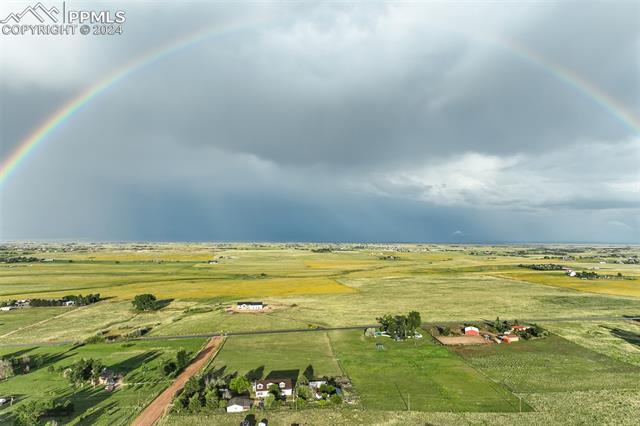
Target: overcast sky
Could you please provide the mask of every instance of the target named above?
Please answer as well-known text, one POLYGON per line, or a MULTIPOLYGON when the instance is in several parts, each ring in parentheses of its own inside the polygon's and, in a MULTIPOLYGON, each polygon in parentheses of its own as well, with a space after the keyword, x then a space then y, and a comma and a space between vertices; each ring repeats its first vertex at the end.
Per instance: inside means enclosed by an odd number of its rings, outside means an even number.
MULTIPOLYGON (((337 3, 141 2, 99 3, 67 1, 67 7, 126 10, 127 19, 122 36, 53 37, 0 35, 0 160, 8 157, 18 144, 63 104, 106 75, 143 54, 206 27, 214 34, 203 42, 180 50, 136 71, 89 102, 46 139, 0 187, 0 239, 166 240, 545 242, 640 243, 640 138, 637 125, 640 114, 640 4, 634 1, 524 2, 337 3), (564 76, 558 69, 577 74, 579 83, 564 76), (625 122, 619 113, 633 117, 625 122)), ((29 3, 1 2, 0 17, 22 10, 29 3)))

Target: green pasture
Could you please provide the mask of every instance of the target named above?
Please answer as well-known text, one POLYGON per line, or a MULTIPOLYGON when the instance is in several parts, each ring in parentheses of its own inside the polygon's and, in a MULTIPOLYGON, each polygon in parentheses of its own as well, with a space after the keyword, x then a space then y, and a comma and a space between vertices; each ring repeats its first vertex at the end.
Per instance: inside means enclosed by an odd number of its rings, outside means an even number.
POLYGON ((125 425, 164 388, 169 384, 170 380, 161 376, 157 368, 163 359, 175 357, 175 353, 182 348, 194 354, 199 350, 204 343, 204 339, 186 339, 170 341, 145 341, 77 346, 70 345, 34 347, 30 346, 6 348, 0 348, 0 357, 7 358, 14 356, 41 356, 44 360, 43 366, 26 374, 19 374, 0 383, 0 397, 13 396, 16 401, 13 406, 0 408, 0 424, 11 424, 13 420, 13 412, 21 405, 30 401, 57 399, 61 401, 68 399, 73 402, 75 410, 72 416, 62 420, 66 424, 125 425), (49 366, 56 368, 68 366, 80 358, 92 358, 100 360, 103 364, 117 372, 125 374, 123 387, 110 394, 101 387, 94 388, 88 385, 80 388, 73 387, 59 372, 49 372, 49 366))

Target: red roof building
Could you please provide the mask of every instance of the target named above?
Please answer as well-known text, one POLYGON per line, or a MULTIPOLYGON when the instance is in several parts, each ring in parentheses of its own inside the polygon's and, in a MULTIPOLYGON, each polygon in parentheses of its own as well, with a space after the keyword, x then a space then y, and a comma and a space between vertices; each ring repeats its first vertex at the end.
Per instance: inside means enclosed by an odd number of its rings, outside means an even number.
POLYGON ((507 334, 509 335, 505 335, 502 337, 502 341, 506 343, 510 343, 519 341, 519 337, 517 335, 513 334, 507 334))
POLYGON ((479 329, 476 327, 470 326, 468 326, 464 328, 464 334, 467 335, 479 335, 479 329))

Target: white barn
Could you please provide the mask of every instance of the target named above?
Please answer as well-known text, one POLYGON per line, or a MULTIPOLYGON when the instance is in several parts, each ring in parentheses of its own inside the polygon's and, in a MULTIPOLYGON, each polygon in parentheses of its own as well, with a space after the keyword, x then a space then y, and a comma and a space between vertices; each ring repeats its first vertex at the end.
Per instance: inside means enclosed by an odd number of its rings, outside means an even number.
POLYGON ((264 309, 265 304, 264 306, 263 302, 248 302, 244 301, 246 302, 237 302, 236 309, 239 310, 260 310, 264 309))

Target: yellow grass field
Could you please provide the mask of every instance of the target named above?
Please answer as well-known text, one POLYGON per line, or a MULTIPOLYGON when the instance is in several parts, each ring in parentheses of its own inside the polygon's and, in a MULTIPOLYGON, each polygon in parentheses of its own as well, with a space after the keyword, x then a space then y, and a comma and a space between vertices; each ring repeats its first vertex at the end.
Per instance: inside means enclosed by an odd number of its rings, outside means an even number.
POLYGON ((561 272, 552 272, 530 271, 523 270, 513 272, 493 274, 498 277, 513 279, 538 284, 542 284, 572 289, 584 292, 624 296, 629 296, 640 297, 640 279, 610 280, 599 279, 597 280, 585 280, 573 277, 569 277, 561 272))
MULTIPOLYGON (((224 296, 244 298, 251 297, 267 297, 305 295, 340 294, 355 293, 357 290, 331 279, 322 277, 312 277, 310 278, 281 278, 250 280, 196 280, 174 281, 147 281, 133 284, 96 288, 95 291, 106 297, 113 297, 123 299, 132 299, 135 295, 150 292, 162 299, 198 299, 224 296)), ((12 295, 13 298, 33 297, 40 298, 47 298, 60 297, 70 293, 67 291, 46 291, 42 292, 12 295)))

